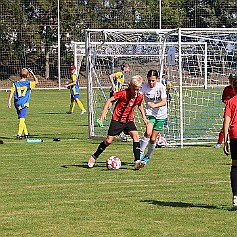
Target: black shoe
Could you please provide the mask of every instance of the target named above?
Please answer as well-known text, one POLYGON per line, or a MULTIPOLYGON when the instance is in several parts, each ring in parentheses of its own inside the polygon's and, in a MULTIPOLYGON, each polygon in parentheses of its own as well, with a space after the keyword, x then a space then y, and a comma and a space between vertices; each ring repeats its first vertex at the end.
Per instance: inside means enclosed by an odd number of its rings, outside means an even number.
POLYGON ((21 135, 17 135, 17 139, 20 140, 24 139, 23 138, 21 135))
POLYGON ((24 138, 28 139, 26 138, 29 138, 30 134, 26 134, 25 133, 24 138))

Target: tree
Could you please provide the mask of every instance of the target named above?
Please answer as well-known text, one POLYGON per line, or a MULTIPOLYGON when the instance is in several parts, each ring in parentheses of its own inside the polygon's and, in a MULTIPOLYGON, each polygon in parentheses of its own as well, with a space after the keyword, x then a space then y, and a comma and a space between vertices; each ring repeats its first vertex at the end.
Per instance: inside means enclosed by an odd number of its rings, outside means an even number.
POLYGON ((237 18, 236 0, 186 0, 186 2, 185 7, 186 5, 187 18, 190 22, 189 27, 207 28, 208 27, 235 27, 236 25, 237 18))

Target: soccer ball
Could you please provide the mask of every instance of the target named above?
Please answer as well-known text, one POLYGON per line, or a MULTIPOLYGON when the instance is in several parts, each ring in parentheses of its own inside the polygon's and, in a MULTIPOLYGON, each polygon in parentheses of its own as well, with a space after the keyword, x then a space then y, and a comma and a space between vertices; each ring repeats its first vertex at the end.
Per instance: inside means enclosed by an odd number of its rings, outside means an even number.
POLYGON ((121 166, 121 160, 116 156, 113 156, 109 157, 106 161, 106 167, 110 170, 118 170, 121 166))
POLYGON ((163 148, 167 146, 167 142, 165 138, 161 136, 159 136, 157 137, 156 146, 159 148, 163 148))

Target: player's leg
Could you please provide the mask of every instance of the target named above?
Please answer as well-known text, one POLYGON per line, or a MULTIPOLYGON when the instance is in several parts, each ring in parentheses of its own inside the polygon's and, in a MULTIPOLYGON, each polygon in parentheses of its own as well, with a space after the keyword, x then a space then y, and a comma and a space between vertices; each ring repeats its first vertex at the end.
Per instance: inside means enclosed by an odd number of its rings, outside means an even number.
POLYGON ((165 124, 166 119, 156 119, 156 120, 154 124, 152 133, 148 146, 148 150, 146 154, 143 159, 146 163, 147 165, 149 161, 152 153, 155 150, 157 138, 160 133, 160 131, 162 131, 164 127, 164 122, 165 124))
POLYGON ((232 163, 230 174, 230 178, 232 191, 233 197, 233 207, 236 211, 237 209, 237 139, 231 139, 230 142, 230 148, 232 163))
POLYGON ((151 157, 151 155, 155 149, 156 147, 156 142, 157 138, 160 133, 161 132, 157 130, 153 130, 152 135, 149 142, 148 147, 147 153, 146 154, 143 159, 146 163, 146 165, 147 165, 151 157))
POLYGON ((84 114, 86 111, 83 104, 80 100, 81 99, 77 98, 75 99, 78 106, 81 110, 81 114, 84 114))
POLYGON ((106 148, 108 146, 112 143, 114 136, 119 135, 123 129, 121 125, 116 121, 114 121, 112 120, 110 124, 109 131, 108 129, 108 134, 105 140, 99 144, 99 145, 95 153, 92 154, 88 161, 88 167, 91 168, 93 167, 96 161, 99 156, 106 148))
POLYGON ((141 152, 141 156, 140 158, 142 159, 144 155, 144 152, 149 142, 150 138, 152 134, 153 126, 154 126, 155 118, 151 116, 149 116, 148 119, 149 119, 149 123, 146 126, 146 130, 141 140, 140 146, 141 152))
POLYGON ((25 120, 28 109, 28 107, 26 107, 20 110, 17 110, 17 111, 19 122, 18 128, 17 139, 22 139, 22 135, 23 133, 28 135, 28 132, 26 127, 25 120))
POLYGON ((25 125, 25 118, 19 118, 19 123, 18 128, 17 139, 19 139, 19 140, 23 138, 22 136, 24 127, 25 125))
POLYGON ((88 167, 91 168, 93 167, 95 163, 98 158, 107 147, 108 146, 112 143, 114 137, 113 136, 109 136, 109 134, 106 139, 102 142, 99 145, 95 153, 91 155, 91 156, 88 161, 88 167))
POLYGON ((25 138, 28 138, 29 134, 26 126, 26 123, 24 123, 23 131, 25 138))
POLYGON ((140 148, 139 135, 136 127, 134 122, 133 121, 127 122, 123 130, 126 135, 128 135, 128 133, 133 140, 133 150, 135 166, 134 167, 135 170, 138 170, 144 166, 145 165, 141 163, 140 156, 140 148))
POLYGON ((75 97, 71 96, 71 101, 69 109, 70 110, 66 113, 68 114, 72 114, 74 112, 75 104, 76 103, 74 98, 75 97))
POLYGON ((141 168, 145 165, 140 159, 140 147, 139 136, 138 131, 134 130, 135 131, 130 131, 129 134, 133 140, 133 147, 134 161, 135 163, 134 168, 135 170, 139 170, 141 168))

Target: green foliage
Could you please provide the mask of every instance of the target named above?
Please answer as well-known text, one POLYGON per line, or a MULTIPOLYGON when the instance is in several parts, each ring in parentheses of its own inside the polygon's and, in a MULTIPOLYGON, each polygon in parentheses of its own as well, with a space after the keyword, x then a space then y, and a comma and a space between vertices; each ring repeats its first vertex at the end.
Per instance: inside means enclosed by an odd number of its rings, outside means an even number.
MULTIPOLYGON (((31 67, 39 74, 47 78, 54 78, 55 75, 50 74, 50 70, 57 71, 58 54, 57 50, 58 40, 58 0, 49 1, 45 0, 19 0, 15 1, 1 0, 0 17, 0 44, 1 52, 0 70, 7 74, 6 77, 10 76, 21 67, 31 67)), ((73 61, 72 51, 70 47, 72 41, 84 41, 84 29, 93 28, 108 28, 112 29, 121 28, 127 29, 146 28, 160 28, 160 16, 159 1, 155 0, 135 0, 123 1, 119 0, 97 1, 85 1, 81 0, 77 1, 60 0, 60 26, 61 48, 61 63, 62 67, 67 65, 73 61)), ((209 0, 162 0, 162 16, 161 18, 162 28, 195 27, 236 27, 236 0, 217 0, 213 1, 209 0)))
MULTIPOLYGON (((198 146, 181 148, 156 149, 148 166, 139 171, 133 171, 132 143, 115 142, 101 155, 94 169, 87 169, 87 161, 92 152, 96 149, 100 141, 88 140, 87 115, 80 116, 80 111, 76 106, 74 114, 70 115, 65 114, 69 107, 70 96, 68 90, 56 91, 33 90, 30 108, 26 120, 29 131, 33 137, 45 139, 43 143, 28 143, 24 140, 19 141, 15 139, 18 122, 15 109, 7 110, 7 99, 8 93, 0 92, 1 127, 0 132, 0 137, 5 143, 0 145, 0 161, 1 165, 0 176, 1 191, 0 196, 0 236, 78 236, 82 237, 95 236, 127 236, 145 236, 169 236, 173 237, 182 236, 192 237, 197 236, 207 237, 212 236, 236 236, 235 225, 236 213, 231 211, 231 190, 229 181, 230 159, 223 155, 223 151, 209 146, 198 146), (117 171, 108 171, 105 167, 105 159, 112 155, 118 155, 122 161, 122 168, 117 171), (52 137, 60 137, 62 141, 54 142, 52 137)), ((82 102, 86 105, 86 91, 82 90, 82 102)))

